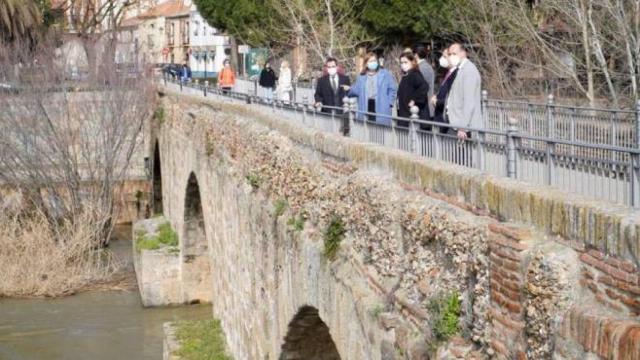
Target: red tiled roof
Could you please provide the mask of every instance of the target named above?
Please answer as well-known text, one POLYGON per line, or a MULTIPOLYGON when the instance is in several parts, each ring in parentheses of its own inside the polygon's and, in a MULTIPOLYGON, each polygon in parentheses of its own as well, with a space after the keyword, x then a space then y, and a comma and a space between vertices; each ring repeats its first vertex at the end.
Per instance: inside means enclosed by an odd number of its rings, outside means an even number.
POLYGON ((184 15, 189 14, 190 10, 189 6, 185 6, 183 0, 171 0, 156 6, 144 13, 138 16, 141 18, 148 18, 163 17, 184 15))
POLYGON ((137 17, 132 17, 130 18, 125 19, 120 23, 120 27, 134 27, 139 25, 142 21, 143 20, 137 17))

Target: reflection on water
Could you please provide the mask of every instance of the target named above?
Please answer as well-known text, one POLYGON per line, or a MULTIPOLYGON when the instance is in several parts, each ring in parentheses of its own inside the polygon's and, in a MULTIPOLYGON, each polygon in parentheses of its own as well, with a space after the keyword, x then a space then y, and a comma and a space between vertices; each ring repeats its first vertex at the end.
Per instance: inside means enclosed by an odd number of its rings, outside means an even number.
POLYGON ((0 300, 0 359, 5 360, 92 359, 99 360, 121 359, 125 360, 150 359, 156 360, 162 358, 162 322, 180 319, 201 319, 211 317, 211 308, 207 305, 197 305, 185 307, 143 309, 137 292, 112 292, 91 292, 54 300, 0 300))
MULTIPOLYGON (((212 317, 211 305, 197 305, 168 308, 143 308, 136 288, 131 291, 120 291, 88 292, 64 298, 35 300, 13 299, 0 299, 0 360, 157 360, 162 358, 162 326, 164 322, 182 319, 203 319, 212 317)), ((131 246, 130 240, 121 240, 113 242, 110 249, 126 264, 124 271, 133 271, 130 258, 131 246)), ((124 228, 122 234, 130 234, 130 229, 124 228)))

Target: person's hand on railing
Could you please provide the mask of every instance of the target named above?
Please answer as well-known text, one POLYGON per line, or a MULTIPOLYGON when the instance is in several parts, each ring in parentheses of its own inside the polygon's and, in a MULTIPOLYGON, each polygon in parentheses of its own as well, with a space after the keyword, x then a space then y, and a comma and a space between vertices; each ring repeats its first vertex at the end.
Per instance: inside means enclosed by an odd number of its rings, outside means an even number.
POLYGON ((437 96, 435 95, 433 95, 430 100, 431 104, 435 106, 437 103, 437 96))
POLYGON ((350 90, 350 86, 348 85, 341 85, 341 86, 344 91, 348 91, 350 90))
POLYGON ((323 104, 320 102, 316 102, 314 105, 315 108, 320 109, 321 109, 323 104))
POLYGON ((457 133, 457 138, 462 141, 466 140, 468 137, 467 132, 463 130, 458 130, 457 133))
POLYGON ((415 106, 415 104, 414 100, 411 100, 408 105, 410 109, 411 108, 414 106, 415 106))

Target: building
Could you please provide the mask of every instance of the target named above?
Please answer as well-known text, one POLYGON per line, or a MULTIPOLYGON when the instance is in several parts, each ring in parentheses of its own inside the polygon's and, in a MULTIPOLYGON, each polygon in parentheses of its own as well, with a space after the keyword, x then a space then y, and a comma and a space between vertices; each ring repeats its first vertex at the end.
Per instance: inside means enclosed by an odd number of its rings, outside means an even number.
POLYGON ((173 8, 173 12, 165 14, 165 33, 163 53, 164 62, 175 63, 189 63, 190 59, 190 18, 191 8, 183 3, 180 6, 173 8))
POLYGON ((189 34, 189 54, 189 65, 192 71, 192 76, 196 78, 215 77, 223 65, 223 61, 227 56, 225 50, 229 48, 229 37, 218 32, 218 30, 210 26, 197 10, 191 9, 189 25, 190 29, 189 34))

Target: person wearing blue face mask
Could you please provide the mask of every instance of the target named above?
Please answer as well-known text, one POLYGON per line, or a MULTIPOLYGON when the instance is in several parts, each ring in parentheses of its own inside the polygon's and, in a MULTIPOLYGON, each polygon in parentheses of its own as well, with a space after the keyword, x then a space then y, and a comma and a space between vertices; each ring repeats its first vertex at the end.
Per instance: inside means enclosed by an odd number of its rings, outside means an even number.
MULTIPOLYGON (((348 96, 358 98, 358 108, 360 112, 376 113, 376 115, 367 115, 367 119, 380 124, 391 125, 392 107, 396 100, 397 92, 397 84, 395 78, 388 70, 380 68, 378 56, 374 52, 369 52, 364 59, 364 63, 363 70, 350 90, 348 96)), ((365 117, 363 113, 358 113, 357 119, 362 121, 365 117)))

